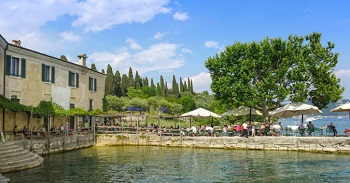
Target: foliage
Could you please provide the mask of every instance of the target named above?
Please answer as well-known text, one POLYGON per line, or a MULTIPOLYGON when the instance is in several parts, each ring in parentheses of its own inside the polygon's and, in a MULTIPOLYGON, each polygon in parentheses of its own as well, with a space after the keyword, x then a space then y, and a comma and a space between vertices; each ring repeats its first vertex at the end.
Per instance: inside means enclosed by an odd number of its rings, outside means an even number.
POLYGON ((6 109, 14 112, 29 112, 31 109, 31 107, 28 107, 23 105, 16 102, 14 102, 1 95, 0 96, 0 106, 2 109, 6 109))
POLYGON ((124 98, 117 97, 115 96, 109 95, 105 97, 105 111, 113 110, 116 111, 122 111, 125 106, 126 106, 127 102, 128 99, 124 98))
POLYGON ((187 96, 183 96, 179 99, 179 103, 182 105, 183 108, 182 109, 183 112, 187 112, 195 109, 196 107, 195 101, 193 97, 189 95, 185 95, 187 96))
POLYGON ((94 64, 95 63, 91 64, 91 69, 95 71, 97 71, 96 65, 94 64))
POLYGON ((72 108, 74 109, 69 109, 66 114, 69 116, 82 116, 89 115, 89 113, 83 109, 79 108, 72 108))
POLYGON ((148 104, 146 99, 141 99, 143 98, 134 97, 136 98, 131 98, 128 102, 126 106, 127 107, 135 107, 144 108, 142 109, 148 110, 148 104))
POLYGON ((329 103, 339 100, 344 89, 339 84, 340 80, 336 76, 333 71, 338 61, 338 54, 333 52, 334 47, 333 43, 328 42, 327 46, 321 45, 321 34, 314 33, 303 37, 299 36, 289 36, 288 40, 283 40, 279 38, 273 39, 267 38, 259 42, 242 43, 238 42, 228 47, 221 53, 209 58, 206 62, 206 66, 209 70, 212 78, 212 90, 216 95, 216 97, 228 105, 241 106, 250 106, 262 111, 266 117, 268 112, 280 106, 282 102, 288 100, 292 102, 311 102, 320 108, 324 107, 329 103))

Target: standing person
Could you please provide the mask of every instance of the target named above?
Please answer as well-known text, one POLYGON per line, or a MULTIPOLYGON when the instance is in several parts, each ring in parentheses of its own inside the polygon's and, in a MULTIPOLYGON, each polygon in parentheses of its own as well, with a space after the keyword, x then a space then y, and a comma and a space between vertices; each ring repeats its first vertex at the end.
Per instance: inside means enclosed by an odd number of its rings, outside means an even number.
POLYGON ((307 127, 308 135, 311 136, 314 131, 314 126, 310 120, 307 125, 307 127))
POLYGON ((335 125, 331 122, 329 126, 327 127, 333 132, 333 136, 337 136, 337 131, 335 125))
POLYGON ((242 128, 243 126, 243 136, 248 137, 248 124, 247 123, 243 123, 242 128))
POLYGON ((255 127, 256 129, 255 125, 253 125, 251 126, 252 132, 252 136, 255 137, 256 131, 255 127))

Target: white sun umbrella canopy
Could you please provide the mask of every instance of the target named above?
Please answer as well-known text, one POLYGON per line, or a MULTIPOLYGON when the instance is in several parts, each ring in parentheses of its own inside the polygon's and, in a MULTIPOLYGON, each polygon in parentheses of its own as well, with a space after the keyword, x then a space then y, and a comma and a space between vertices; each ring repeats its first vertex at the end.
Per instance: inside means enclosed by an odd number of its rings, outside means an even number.
POLYGON ((231 110, 228 111, 222 114, 224 116, 246 116, 251 114, 252 115, 262 116, 263 114, 258 110, 252 108, 241 106, 241 107, 231 110))
POLYGON ((346 104, 341 105, 331 110, 331 112, 349 112, 349 119, 350 117, 350 103, 346 103, 346 104))
POLYGON ((196 109, 192 111, 182 114, 181 117, 213 117, 220 118, 221 116, 215 113, 210 111, 203 108, 199 108, 197 109, 196 109))
POLYGON ((269 115, 273 117, 288 118, 290 117, 302 115, 302 124, 303 122, 303 115, 307 115, 314 114, 322 113, 323 112, 319 110, 318 107, 312 105, 301 103, 291 103, 277 109, 269 113, 269 115))

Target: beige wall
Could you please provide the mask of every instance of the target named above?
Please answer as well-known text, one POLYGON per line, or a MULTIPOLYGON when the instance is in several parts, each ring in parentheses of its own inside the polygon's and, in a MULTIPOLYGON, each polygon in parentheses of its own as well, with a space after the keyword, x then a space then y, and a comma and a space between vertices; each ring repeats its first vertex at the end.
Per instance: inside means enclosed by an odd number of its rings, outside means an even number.
POLYGON ((43 100, 47 101, 52 99, 52 91, 54 87, 68 88, 70 91, 69 103, 73 103, 77 107, 87 110, 89 109, 89 100, 93 99, 93 109, 102 109, 102 100, 104 95, 105 79, 105 75, 95 72, 83 67, 67 63, 53 58, 47 57, 18 48, 10 46, 7 55, 13 56, 26 59, 26 78, 10 76, 6 76, 6 91, 5 93, 6 97, 10 97, 14 95, 18 96, 22 104, 27 105, 36 106, 43 100), (43 63, 55 67, 55 83, 48 83, 42 82, 42 76, 41 69, 43 63), (70 71, 79 73, 79 88, 73 88, 68 86, 68 72, 70 71), (89 90, 89 77, 97 78, 97 92, 89 91, 89 90))
MULTIPOLYGON (((102 100, 104 96, 105 80, 105 75, 90 70, 90 69, 80 66, 72 64, 31 51, 9 45, 9 48, 6 54, 20 58, 26 58, 26 77, 24 78, 12 76, 5 76, 5 96, 9 99, 12 95, 16 95, 20 99, 20 103, 29 106, 37 106, 42 101, 47 101, 52 100, 53 95, 53 90, 60 88, 70 91, 69 93, 68 102, 76 105, 74 106, 88 110, 89 108, 89 102, 91 98, 93 101, 93 109, 102 109, 102 100), (46 83, 42 81, 42 64, 50 65, 55 67, 55 83, 46 83), (79 73, 79 88, 73 88, 68 86, 68 72, 70 71, 79 73), (89 77, 96 78, 97 80, 97 92, 89 91, 89 77)), ((23 129, 24 126, 27 126, 28 117, 26 113, 17 113, 16 115, 12 112, 5 112, 5 131, 12 131, 16 123, 18 129, 23 129)), ((4 58, 4 57, 0 44, 0 95, 3 91, 4 58)), ((43 119, 39 118, 31 118, 29 127, 33 130, 39 129, 43 127, 43 119)), ((58 127, 64 124, 68 121, 66 118, 55 117, 53 125, 54 127, 58 127)), ((0 130, 2 129, 3 119, 3 114, 0 109, 0 130)))

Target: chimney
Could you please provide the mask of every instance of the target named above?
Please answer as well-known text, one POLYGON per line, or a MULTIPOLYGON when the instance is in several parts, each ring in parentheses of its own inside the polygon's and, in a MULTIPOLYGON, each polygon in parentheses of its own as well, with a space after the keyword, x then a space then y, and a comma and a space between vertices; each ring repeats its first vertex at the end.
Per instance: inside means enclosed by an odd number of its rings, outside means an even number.
POLYGON ((79 61, 79 65, 85 66, 86 68, 86 63, 87 55, 85 54, 80 54, 82 55, 78 55, 79 61))
POLYGON ((12 43, 16 46, 21 47, 21 40, 12 40, 12 43))

